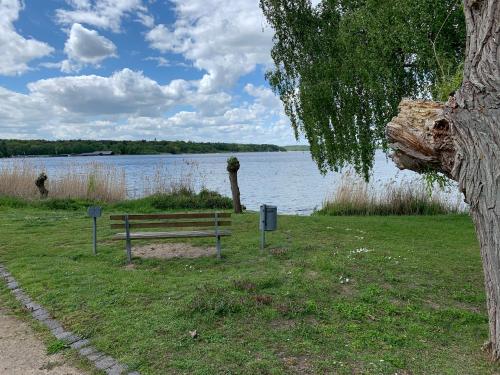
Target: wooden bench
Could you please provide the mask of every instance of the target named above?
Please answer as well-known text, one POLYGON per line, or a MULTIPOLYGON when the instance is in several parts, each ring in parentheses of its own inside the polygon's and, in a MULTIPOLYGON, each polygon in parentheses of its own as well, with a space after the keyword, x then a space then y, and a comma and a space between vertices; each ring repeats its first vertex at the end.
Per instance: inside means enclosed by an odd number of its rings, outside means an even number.
POLYGON ((126 240, 126 251, 129 264, 132 258, 131 249, 131 241, 141 239, 189 238, 204 237, 216 237, 217 258, 221 258, 221 236, 231 236, 231 231, 221 229, 220 227, 231 225, 231 213, 186 213, 164 214, 147 214, 139 215, 137 214, 111 215, 110 220, 112 221, 111 228, 125 230, 121 233, 117 233, 113 236, 113 240, 126 240), (190 230, 172 231, 142 231, 145 228, 191 228, 190 230), (134 231, 138 229, 141 231, 134 231))

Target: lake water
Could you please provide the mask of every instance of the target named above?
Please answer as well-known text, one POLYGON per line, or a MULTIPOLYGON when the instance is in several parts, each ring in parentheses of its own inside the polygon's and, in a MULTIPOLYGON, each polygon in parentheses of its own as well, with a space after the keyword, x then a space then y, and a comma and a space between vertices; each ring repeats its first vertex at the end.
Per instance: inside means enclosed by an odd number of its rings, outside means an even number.
MULTIPOLYGON (((143 193, 144 180, 151 178, 160 170, 172 180, 188 177, 196 181, 196 188, 200 189, 202 185, 227 196, 231 196, 228 174, 226 168, 228 156, 237 155, 241 165, 238 175, 242 203, 250 210, 257 210, 262 203, 277 205, 280 213, 308 215, 315 209, 320 208, 325 198, 332 194, 341 177, 339 173, 329 173, 325 176, 321 175, 308 152, 284 152, 279 153, 200 154, 90 157, 52 158, 36 158, 30 159, 33 163, 43 165, 50 177, 56 175, 65 169, 69 163, 76 164, 94 162, 111 164, 126 171, 127 190, 130 197, 140 197, 143 193)), ((384 182, 391 180, 411 179, 417 176, 414 172, 399 171, 391 160, 386 158, 385 154, 378 152, 376 157, 372 180, 375 186, 382 186, 384 182)), ((11 159, 2 159, 0 163, 8 163, 11 159)))

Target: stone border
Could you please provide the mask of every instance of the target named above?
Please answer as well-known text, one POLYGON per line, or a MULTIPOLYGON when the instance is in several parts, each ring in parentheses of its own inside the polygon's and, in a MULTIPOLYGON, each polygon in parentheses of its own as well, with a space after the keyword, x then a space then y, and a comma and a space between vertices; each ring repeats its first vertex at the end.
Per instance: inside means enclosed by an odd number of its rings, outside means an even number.
POLYGON ((3 278, 7 284, 7 287, 18 301, 31 313, 32 317, 48 328, 54 337, 66 343, 69 347, 78 351, 79 355, 85 358, 93 364, 98 370, 102 370, 109 375, 119 375, 123 374, 134 375, 141 375, 136 371, 127 373, 127 366, 120 363, 112 357, 104 354, 90 345, 90 341, 64 329, 62 325, 56 320, 51 317, 46 309, 32 301, 30 297, 22 290, 17 282, 2 264, 0 264, 0 278, 3 278))

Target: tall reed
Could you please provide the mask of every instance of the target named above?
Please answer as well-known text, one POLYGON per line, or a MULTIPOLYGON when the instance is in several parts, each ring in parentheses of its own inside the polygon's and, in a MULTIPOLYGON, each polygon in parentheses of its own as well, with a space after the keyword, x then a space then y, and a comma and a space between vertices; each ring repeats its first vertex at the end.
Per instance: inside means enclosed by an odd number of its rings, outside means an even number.
POLYGON ((28 199, 36 199, 39 195, 34 181, 42 171, 48 174, 46 186, 49 191, 48 198, 68 198, 96 200, 106 202, 112 202, 126 199, 126 182, 124 170, 108 164, 95 162, 91 162, 83 164, 69 163, 56 174, 49 174, 43 165, 38 165, 29 160, 5 160, 0 166, 0 195, 28 199))
MULTIPOLYGON (((134 195, 134 189, 127 191, 127 181, 124 169, 105 163, 98 162, 80 163, 74 163, 70 161, 63 167, 58 168, 56 172, 48 172, 43 164, 36 163, 28 159, 5 159, 0 162, 0 196, 15 197, 26 199, 36 199, 40 196, 34 183, 40 172, 45 172, 48 176, 46 186, 49 191, 48 198, 67 198, 96 200, 104 202, 114 202, 136 197, 134 195)), ((139 179, 142 183, 142 189, 138 189, 140 197, 144 196, 177 194, 192 195, 198 190, 203 190, 204 178, 196 161, 185 160, 179 163, 169 164, 161 162, 156 165, 152 174, 143 174, 139 179)))
POLYGON ((393 180, 376 187, 371 183, 367 183, 363 180, 349 173, 342 176, 338 187, 331 197, 325 200, 322 207, 317 213, 327 215, 424 215, 443 214, 463 212, 465 209, 458 194, 453 198, 441 190, 435 188, 430 195, 424 180, 405 180, 397 182, 393 180))
POLYGON ((179 164, 167 165, 166 163, 160 162, 155 165, 153 174, 151 176, 147 175, 142 175, 142 182, 143 186, 142 191, 144 196, 163 194, 168 194, 185 193, 190 194, 196 191, 196 185, 201 183, 201 190, 203 190, 203 182, 204 178, 199 171, 199 163, 196 161, 188 160, 184 160, 179 164), (179 173, 170 173, 174 169, 179 169, 179 173))
POLYGON ((38 190, 35 184, 36 177, 44 170, 40 168, 36 168, 34 164, 27 160, 21 159, 19 160, 11 161, 0 163, 0 195, 12 197, 27 198, 35 198, 38 194, 38 190))

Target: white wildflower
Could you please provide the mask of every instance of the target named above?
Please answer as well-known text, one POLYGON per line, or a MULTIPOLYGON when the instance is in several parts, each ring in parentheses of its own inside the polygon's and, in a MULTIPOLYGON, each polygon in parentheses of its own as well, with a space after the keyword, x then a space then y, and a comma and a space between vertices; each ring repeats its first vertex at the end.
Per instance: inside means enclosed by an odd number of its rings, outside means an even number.
POLYGON ((374 251, 366 248, 357 248, 359 249, 352 250, 351 249, 350 254, 358 254, 371 252, 374 251))

